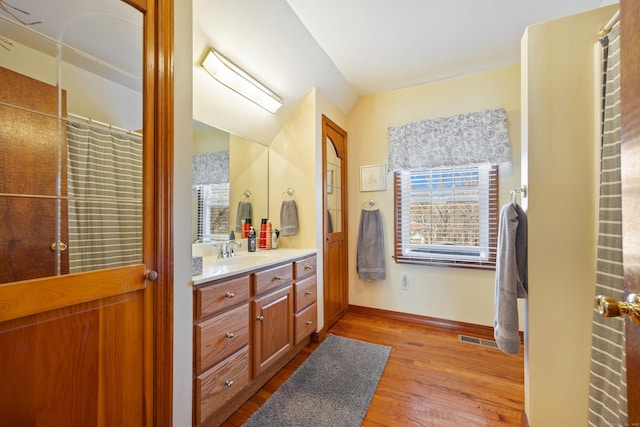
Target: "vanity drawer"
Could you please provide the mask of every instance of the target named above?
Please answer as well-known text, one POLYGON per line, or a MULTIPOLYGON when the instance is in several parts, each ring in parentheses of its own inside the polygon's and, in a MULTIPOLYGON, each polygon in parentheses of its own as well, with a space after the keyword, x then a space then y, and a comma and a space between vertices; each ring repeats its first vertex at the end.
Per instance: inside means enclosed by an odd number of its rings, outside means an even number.
POLYGON ((250 282, 250 275, 245 276, 197 289, 195 295, 195 315, 197 319, 211 315, 238 304, 247 302, 249 298, 250 282))
POLYGON ((313 304, 295 315, 295 344, 297 344, 309 335, 313 333, 316 329, 317 323, 317 304, 313 302, 313 304))
POLYGON ((253 286, 252 290, 254 296, 265 293, 283 286, 289 283, 293 280, 293 266, 291 263, 253 273, 253 286))
POLYGON ((212 366, 232 353, 244 346, 248 345, 249 339, 249 303, 243 305, 205 321, 195 326, 195 356, 196 372, 200 372, 212 366))
POLYGON ((315 275, 297 282, 294 286, 295 292, 295 306, 294 311, 298 312, 304 308, 317 301, 317 279, 315 275))
POLYGON ((195 380, 195 393, 196 425, 200 424, 204 421, 227 402, 246 387, 249 382, 249 348, 246 346, 203 374, 197 376, 195 380))
POLYGON ((294 262, 294 266, 295 274, 296 279, 300 279, 312 275, 316 276, 317 263, 317 259, 315 255, 314 256, 300 260, 294 262))

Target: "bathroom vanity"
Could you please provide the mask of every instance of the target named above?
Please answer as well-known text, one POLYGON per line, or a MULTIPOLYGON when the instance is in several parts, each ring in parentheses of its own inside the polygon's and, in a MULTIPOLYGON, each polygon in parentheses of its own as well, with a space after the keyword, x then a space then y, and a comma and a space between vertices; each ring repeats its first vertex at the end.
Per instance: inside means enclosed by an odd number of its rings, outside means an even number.
POLYGON ((203 274, 194 277, 194 426, 218 426, 234 412, 309 343, 317 324, 316 250, 279 249, 252 253, 243 252, 236 257, 217 259, 213 256, 203 258, 203 274))

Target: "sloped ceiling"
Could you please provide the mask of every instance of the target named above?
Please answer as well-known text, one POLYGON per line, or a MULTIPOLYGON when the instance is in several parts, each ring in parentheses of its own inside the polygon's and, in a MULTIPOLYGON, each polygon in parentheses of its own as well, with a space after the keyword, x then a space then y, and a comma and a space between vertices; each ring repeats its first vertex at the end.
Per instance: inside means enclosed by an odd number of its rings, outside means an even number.
MULTIPOLYGON (((193 0, 193 99, 194 119, 267 145, 295 112, 304 98, 315 88, 347 114, 360 96, 412 86, 517 63, 520 59, 520 41, 526 26, 600 7, 615 0, 338 0, 193 0), (284 98, 284 106, 275 114, 271 114, 226 88, 210 77, 198 64, 212 46, 284 98)), ((36 28, 55 39, 87 50, 131 73, 130 87, 139 89, 140 57, 140 35, 134 43, 126 41, 133 36, 124 31, 112 31, 117 22, 134 22, 138 19, 124 3, 114 0, 67 0, 63 1, 9 0, 11 5, 32 13, 24 19, 42 21, 36 28), (90 25, 97 38, 83 38, 82 25, 90 25), (105 14, 114 17, 101 33, 105 14), (92 20, 94 10, 103 12, 92 20)), ((6 9, 0 9, 0 14, 7 17, 6 9)), ((180 7, 182 1, 175 1, 175 7, 180 7)))
POLYGON ((520 61, 520 41, 526 26, 593 9, 605 3, 601 0, 547 0, 525 1, 502 0, 329 0, 193 0, 194 22, 193 50, 194 68, 194 116, 198 120, 262 143, 268 144, 296 110, 303 98, 315 87, 346 114, 360 96, 407 87, 510 65, 520 61), (214 81, 198 64, 210 46, 215 48, 282 97, 285 102, 284 107, 275 115, 265 111, 214 81))

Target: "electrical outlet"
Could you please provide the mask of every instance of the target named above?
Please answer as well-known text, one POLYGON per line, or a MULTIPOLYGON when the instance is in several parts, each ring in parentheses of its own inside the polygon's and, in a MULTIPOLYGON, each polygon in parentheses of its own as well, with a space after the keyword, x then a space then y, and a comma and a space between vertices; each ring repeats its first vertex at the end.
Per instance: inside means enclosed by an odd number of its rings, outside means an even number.
POLYGON ((404 290, 408 290, 409 288, 409 281, 406 275, 406 274, 402 276, 401 288, 404 290))

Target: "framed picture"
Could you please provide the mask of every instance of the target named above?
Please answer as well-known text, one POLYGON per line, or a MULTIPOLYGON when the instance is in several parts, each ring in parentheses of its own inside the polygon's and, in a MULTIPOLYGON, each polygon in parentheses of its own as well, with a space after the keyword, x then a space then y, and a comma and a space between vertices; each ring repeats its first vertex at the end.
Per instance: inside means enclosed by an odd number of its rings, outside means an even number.
POLYGON ((386 164, 362 166, 360 168, 360 192, 375 191, 381 191, 386 189, 386 180, 385 178, 386 164))

